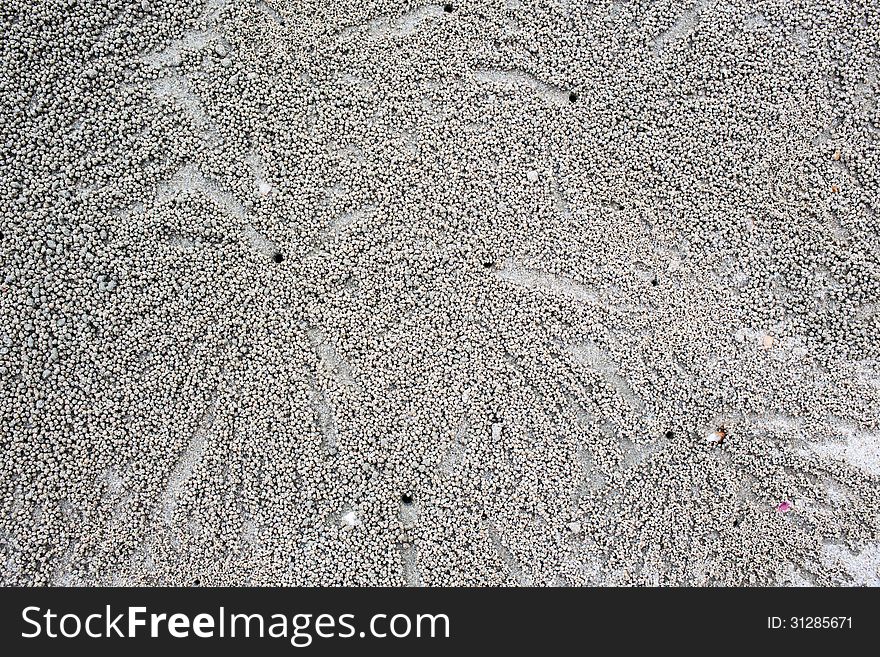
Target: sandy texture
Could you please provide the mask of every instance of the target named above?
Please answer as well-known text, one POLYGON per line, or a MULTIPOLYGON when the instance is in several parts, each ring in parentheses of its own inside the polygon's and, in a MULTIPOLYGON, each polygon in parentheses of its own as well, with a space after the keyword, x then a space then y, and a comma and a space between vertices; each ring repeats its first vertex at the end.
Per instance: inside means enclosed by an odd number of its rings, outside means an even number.
POLYGON ((880 5, 869 0, 462 1, 447 5, 393 0, 3 1, 0 22, 0 580, 6 584, 685 584, 880 584, 880 5))

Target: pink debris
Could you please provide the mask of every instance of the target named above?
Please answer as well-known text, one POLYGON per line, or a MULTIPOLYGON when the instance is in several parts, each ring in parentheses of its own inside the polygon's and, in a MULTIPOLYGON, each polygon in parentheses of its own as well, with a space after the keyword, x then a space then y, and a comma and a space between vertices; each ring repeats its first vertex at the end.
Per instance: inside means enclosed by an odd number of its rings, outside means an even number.
POLYGON ((787 501, 783 501, 776 507, 776 511, 780 513, 785 513, 792 509, 792 504, 787 501))

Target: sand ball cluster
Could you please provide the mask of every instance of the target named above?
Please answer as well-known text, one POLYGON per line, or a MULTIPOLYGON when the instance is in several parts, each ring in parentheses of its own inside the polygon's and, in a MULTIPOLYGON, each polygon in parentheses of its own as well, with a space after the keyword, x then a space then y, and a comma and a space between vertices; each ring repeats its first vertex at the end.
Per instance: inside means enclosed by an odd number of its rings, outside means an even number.
POLYGON ((879 585, 880 571, 880 5, 869 1, 800 0, 460 0, 450 3, 403 0, 5 0, 0 9, 0 581, 5 584, 254 585, 879 585))

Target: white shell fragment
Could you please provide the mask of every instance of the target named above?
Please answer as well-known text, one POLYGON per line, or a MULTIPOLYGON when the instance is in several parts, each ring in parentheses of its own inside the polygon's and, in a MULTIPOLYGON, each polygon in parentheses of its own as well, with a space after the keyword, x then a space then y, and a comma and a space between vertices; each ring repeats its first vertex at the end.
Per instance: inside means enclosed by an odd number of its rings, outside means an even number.
POLYGON ((712 431, 706 435, 705 440, 710 443, 719 443, 725 438, 720 432, 716 431, 712 431))

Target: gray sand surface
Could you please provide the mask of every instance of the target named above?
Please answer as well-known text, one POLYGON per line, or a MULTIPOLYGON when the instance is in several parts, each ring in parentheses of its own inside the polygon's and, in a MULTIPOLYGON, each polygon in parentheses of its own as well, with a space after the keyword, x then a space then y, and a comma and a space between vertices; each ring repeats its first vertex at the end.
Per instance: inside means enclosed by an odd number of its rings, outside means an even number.
POLYGON ((399 0, 3 0, 0 20, 0 584, 880 585, 880 4, 873 0, 462 0, 445 5, 399 0))

